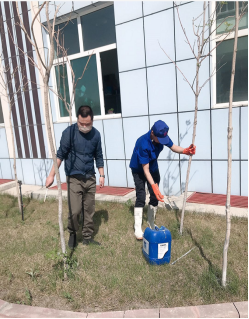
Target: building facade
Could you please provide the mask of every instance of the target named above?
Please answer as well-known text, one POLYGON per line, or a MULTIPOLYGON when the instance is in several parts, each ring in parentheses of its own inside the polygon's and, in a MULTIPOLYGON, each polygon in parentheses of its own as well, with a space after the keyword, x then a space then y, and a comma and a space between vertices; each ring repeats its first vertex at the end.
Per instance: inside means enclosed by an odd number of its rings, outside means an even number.
MULTIPOLYGON (((70 101, 72 90, 71 66, 77 79, 81 76, 89 56, 91 57, 83 77, 77 82, 72 122, 76 123, 76 111, 81 104, 89 104, 94 110, 94 126, 101 132, 106 178, 106 185, 120 187, 135 187, 129 165, 130 159, 137 138, 149 131, 155 121, 161 119, 169 125, 169 135, 175 144, 187 147, 191 144, 194 118, 195 97, 190 87, 172 61, 174 61, 191 84, 195 77, 196 61, 188 45, 179 20, 179 15, 191 45, 196 40, 193 32, 192 19, 199 16, 203 10, 203 1, 177 2, 178 10, 172 1, 80 1, 70 2, 50 2, 50 16, 52 20, 56 4, 61 5, 56 21, 55 30, 62 30, 69 61, 63 65, 61 56, 55 58, 50 79, 50 95, 51 119, 55 145, 58 149, 62 132, 69 124, 69 115, 63 103, 54 92, 64 92, 67 100, 70 101), (171 60, 166 55, 163 50, 167 53, 171 60)), ((12 124, 14 128, 18 178, 26 184, 44 185, 52 164, 45 124, 42 79, 36 68, 28 62, 28 56, 37 62, 36 54, 18 25, 17 9, 14 2, 0 2, 2 65, 25 65, 23 71, 19 73, 16 80, 8 84, 8 94, 13 94, 19 83, 24 83, 24 78, 29 79, 29 89, 19 94, 12 109, 12 124)), ((192 161, 189 190, 210 193, 226 194, 227 173, 227 145, 228 103, 233 45, 233 32, 215 49, 216 45, 223 39, 225 28, 223 23, 213 34, 202 56, 213 50, 203 62, 200 69, 200 86, 206 83, 202 88, 199 99, 196 141, 197 152, 192 161)), ((240 22, 234 93, 233 130, 232 195, 248 195, 248 16, 246 11, 240 22)), ((179 195, 184 190, 188 160, 188 156, 175 154, 169 148, 164 148, 158 160, 161 177, 160 191, 166 195, 179 195)), ((8 104, 1 93, 0 128, 0 179, 13 179, 13 146, 11 141, 8 104)), ((226 17, 234 15, 235 9, 234 2, 229 2, 220 7, 214 2, 208 2, 207 19, 216 11, 217 21, 210 28, 211 33, 226 17)), ((47 60, 49 53, 49 38, 41 24, 35 23, 34 29, 41 55, 47 60)), ((18 9, 29 32, 34 14, 32 7, 37 8, 43 2, 19 2, 18 9)), ((45 9, 40 12, 40 21, 46 25, 45 9)), ((66 181, 63 163, 60 169, 62 181, 66 181)), ((234 24, 234 18, 228 18, 226 26, 234 24)), ((244 10, 242 1, 239 9, 244 10)))

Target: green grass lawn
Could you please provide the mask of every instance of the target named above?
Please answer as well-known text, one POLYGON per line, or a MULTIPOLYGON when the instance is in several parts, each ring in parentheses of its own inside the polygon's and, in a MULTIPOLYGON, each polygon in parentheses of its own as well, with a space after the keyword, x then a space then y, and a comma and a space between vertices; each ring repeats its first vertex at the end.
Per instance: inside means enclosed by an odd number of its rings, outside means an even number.
MULTIPOLYGON (((159 266, 148 265, 142 254, 142 242, 136 241, 133 229, 133 206, 129 204, 122 204, 106 202, 97 202, 95 218, 95 239, 103 244, 99 247, 93 246, 83 246, 81 242, 81 234, 78 234, 78 246, 68 259, 70 266, 67 280, 63 280, 63 272, 60 260, 60 243, 56 201, 48 200, 44 203, 36 200, 25 199, 24 223, 18 211, 16 198, 6 195, 0 195, 0 299, 10 302, 75 311, 87 312, 162 307, 175 307, 248 300, 248 224, 247 219, 233 217, 228 255, 228 271, 227 278, 228 284, 226 288, 221 287, 222 256, 226 223, 225 218, 208 214, 186 213, 183 237, 178 233, 180 213, 159 209, 155 224, 166 226, 172 233, 172 244, 171 263, 195 246, 194 250, 173 265, 167 264, 159 266)), ((63 202, 66 244, 68 240, 67 226, 67 203, 63 202)), ((146 210, 144 210, 143 230, 146 228, 146 210)))

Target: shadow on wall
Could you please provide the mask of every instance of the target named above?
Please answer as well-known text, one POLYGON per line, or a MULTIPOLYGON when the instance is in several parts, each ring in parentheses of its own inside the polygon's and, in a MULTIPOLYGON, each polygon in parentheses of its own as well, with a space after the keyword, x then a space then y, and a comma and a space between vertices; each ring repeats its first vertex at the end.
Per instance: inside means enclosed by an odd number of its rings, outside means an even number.
POLYGON ((38 178, 38 180, 36 180, 36 184, 38 185, 45 186, 45 182, 47 177, 50 172, 52 165, 52 161, 47 159, 46 160, 42 160, 39 164, 34 163, 34 167, 36 174, 36 178, 38 178))
MULTIPOLYGON (((172 152, 169 148, 167 158, 166 156, 167 162, 167 169, 163 177, 163 190, 165 195, 172 196, 176 196, 180 195, 184 192, 185 188, 185 182, 182 182, 186 180, 186 176, 182 176, 182 180, 180 190, 176 192, 173 191, 175 185, 180 177, 180 171, 182 171, 183 166, 186 166, 186 170, 187 172, 188 161, 188 157, 182 158, 180 161, 180 168, 179 165, 179 161, 175 161, 175 160, 178 155, 179 154, 172 152), (174 165, 175 162, 175 167, 174 165)), ((191 124, 191 120, 188 120, 185 122, 186 126, 184 134, 180 134, 179 138, 180 144, 188 134, 191 134, 192 130, 189 133, 190 129, 194 126, 191 124)), ((190 171, 190 177, 189 182, 192 180, 194 176, 197 172, 197 170, 194 171, 190 171)))

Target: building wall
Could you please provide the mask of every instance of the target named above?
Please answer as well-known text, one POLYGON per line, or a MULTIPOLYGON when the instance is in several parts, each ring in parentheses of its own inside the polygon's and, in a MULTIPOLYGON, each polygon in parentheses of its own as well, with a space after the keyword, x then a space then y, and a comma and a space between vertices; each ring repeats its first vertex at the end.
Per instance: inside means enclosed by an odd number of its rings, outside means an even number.
MULTIPOLYGON (((134 187, 133 179, 129 167, 129 163, 136 139, 147 132, 158 119, 164 120, 170 128, 169 135, 175 144, 186 147, 191 144, 194 114, 194 95, 188 85, 174 65, 163 52, 159 45, 165 50, 172 60, 177 61, 179 66, 191 83, 194 77, 195 61, 190 50, 185 42, 185 38, 180 26, 176 10, 171 1, 114 1, 117 46, 121 95, 122 117, 115 119, 103 119, 94 121, 94 126, 101 132, 106 177, 106 185, 128 187, 134 187)), ((189 191, 211 192, 226 194, 227 148, 227 136, 228 108, 212 109, 211 100, 212 88, 211 83, 207 83, 200 94, 196 140, 197 152, 193 157, 189 187, 189 191)), ((33 124, 26 118, 24 123, 16 125, 16 139, 20 136, 22 151, 22 157, 19 153, 17 164, 18 178, 29 184, 43 185, 52 163, 48 155, 47 147, 48 143, 45 132, 43 108, 38 88, 39 108, 41 115, 41 121, 37 121, 36 111, 32 112, 33 124), (41 139, 37 128, 42 127, 43 138, 45 149, 45 156, 42 155, 40 146, 36 157, 34 155, 30 128, 32 124, 35 130, 35 140, 38 146, 41 139), (23 127, 26 127, 30 157, 25 154, 25 137, 23 127)), ((232 194, 247 196, 248 126, 248 107, 241 106, 233 109, 233 151, 232 194)), ((187 168, 187 156, 175 154, 170 149, 165 148, 158 159, 161 176, 160 190, 165 194, 174 195, 179 195, 184 188, 187 168)), ((194 39, 192 35, 192 16, 198 16, 202 11, 202 2, 182 2, 179 11, 191 44, 194 39)), ((14 178, 11 166, 13 162, 6 139, 6 127, 1 127, 0 132, 0 139, 2 150, 0 154, 0 178, 14 178)), ((55 142, 58 149, 62 131, 67 127, 69 123, 58 123, 56 116, 54 95, 50 94, 55 142)), ((208 57, 201 67, 200 76, 200 84, 210 77, 211 62, 208 57)), ((79 6, 88 6, 91 2, 74 2, 79 6)), ((6 4, 1 3, 3 17, 6 17, 5 9, 6 4)), ((62 164, 61 170, 62 181, 66 181, 62 164)), ((68 9, 66 5, 59 14, 66 14, 68 9)), ((16 104, 17 112, 21 113, 21 104, 16 104)), ((34 102, 31 90, 30 98, 33 102, 33 108, 38 107, 34 102)), ((43 36, 44 47, 46 47, 45 39, 43 36)), ((25 103, 24 110, 29 107, 25 103)))

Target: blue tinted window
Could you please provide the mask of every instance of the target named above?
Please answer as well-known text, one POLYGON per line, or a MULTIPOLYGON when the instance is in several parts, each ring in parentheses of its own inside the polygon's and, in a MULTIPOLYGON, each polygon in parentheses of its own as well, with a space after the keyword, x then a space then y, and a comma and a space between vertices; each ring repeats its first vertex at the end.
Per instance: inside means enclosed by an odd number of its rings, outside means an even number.
MULTIPOLYGON (((64 47, 67 51, 67 54, 70 55, 75 54, 80 52, 79 42, 78 33, 77 19, 73 19, 69 21, 55 26, 55 30, 57 33, 59 29, 59 38, 60 44, 62 44, 64 39, 64 47)), ((57 47, 55 42, 55 58, 57 55, 57 47)), ((61 56, 61 54, 59 51, 59 56, 61 56)))
POLYGON ((83 35, 83 39, 84 51, 111 44, 116 43, 115 25, 114 16, 114 9, 112 5, 105 8, 83 16, 81 18, 82 29, 83 35))

